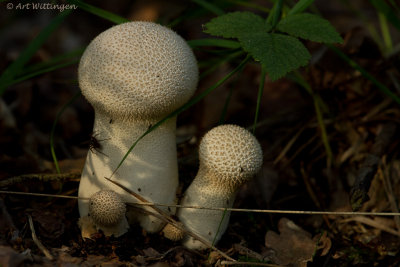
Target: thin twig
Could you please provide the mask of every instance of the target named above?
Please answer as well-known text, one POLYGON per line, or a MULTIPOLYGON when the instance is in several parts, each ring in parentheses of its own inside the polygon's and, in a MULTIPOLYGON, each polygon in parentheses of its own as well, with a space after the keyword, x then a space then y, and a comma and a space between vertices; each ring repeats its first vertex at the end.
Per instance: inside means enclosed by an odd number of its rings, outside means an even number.
MULTIPOLYGON (((190 206, 174 204, 169 204, 153 203, 150 202, 146 203, 126 203, 126 204, 142 206, 165 207, 183 208, 198 209, 214 210, 221 211, 246 212, 260 213, 277 214, 285 214, 308 215, 321 215, 344 216, 400 216, 400 212, 398 213, 382 212, 349 212, 341 211, 337 212, 329 211, 306 211, 284 210, 278 210, 256 209, 248 209, 232 208, 210 207, 194 206, 190 206)), ((56 195, 50 194, 34 193, 22 192, 8 191, 4 191, 0 190, 0 194, 11 194, 24 195, 44 197, 55 197, 73 199, 77 199, 88 200, 91 198, 86 198, 74 196, 56 195)))
POLYGON ((233 244, 233 249, 239 253, 241 255, 246 255, 246 256, 257 260, 261 262, 263 261, 265 257, 264 257, 260 254, 244 246, 240 243, 241 244, 235 243, 237 244, 233 244))
POLYGON ((247 266, 245 265, 252 266, 259 266, 276 267, 284 267, 281 265, 271 264, 267 263, 249 262, 244 262, 234 261, 236 262, 228 261, 221 261, 220 264, 223 265, 230 265, 230 266, 234 265, 247 266))
POLYGON ((32 217, 29 215, 28 214, 29 225, 31 230, 32 236, 32 238, 34 242, 37 246, 43 253, 47 259, 51 260, 55 259, 54 258, 48 250, 44 246, 37 237, 36 234, 33 223, 32 217))
POLYGON ((279 154, 276 158, 273 163, 273 165, 275 165, 284 158, 287 153, 293 145, 297 140, 300 135, 302 134, 306 127, 307 126, 303 126, 300 130, 298 130, 296 134, 292 137, 279 154))
POLYGON ((345 223, 353 221, 362 223, 381 230, 396 236, 400 237, 400 232, 392 228, 386 226, 381 222, 376 221, 372 219, 366 217, 356 216, 358 217, 354 217, 342 220, 343 221, 340 221, 345 223))
MULTIPOLYGON (((399 210, 393 189, 391 179, 391 175, 388 173, 392 170, 393 166, 387 166, 386 161, 386 157, 385 155, 382 159, 383 170, 380 169, 379 172, 382 178, 385 190, 390 206, 391 210, 394 212, 399 212, 399 210)), ((400 231, 400 217, 395 215, 394 219, 396 226, 397 230, 400 231)))
POLYGON ((35 180, 47 182, 48 181, 78 181, 82 174, 78 173, 69 173, 55 174, 51 173, 53 174, 28 174, 17 176, 11 177, 4 180, 0 181, 0 187, 4 187, 24 182, 28 180, 35 180))
POLYGON ((0 190, 0 193, 3 194, 9 194, 24 195, 31 196, 48 197, 64 198, 73 199, 77 199, 88 200, 91 198, 85 198, 76 196, 60 195, 51 194, 39 193, 24 192, 8 191, 4 191, 0 190))
MULTIPOLYGON (((162 220, 172 225, 182 231, 186 234, 198 240, 209 248, 213 250, 214 250, 227 259, 232 261, 236 261, 236 260, 232 258, 214 246, 206 240, 200 236, 188 230, 184 225, 179 223, 175 220, 169 214, 164 211, 153 205, 149 205, 149 206, 162 216, 162 220)), ((129 193, 137 199, 143 203, 147 203, 150 204, 149 201, 140 195, 134 192, 128 188, 106 177, 104 177, 104 178, 123 189, 124 190, 129 193)))

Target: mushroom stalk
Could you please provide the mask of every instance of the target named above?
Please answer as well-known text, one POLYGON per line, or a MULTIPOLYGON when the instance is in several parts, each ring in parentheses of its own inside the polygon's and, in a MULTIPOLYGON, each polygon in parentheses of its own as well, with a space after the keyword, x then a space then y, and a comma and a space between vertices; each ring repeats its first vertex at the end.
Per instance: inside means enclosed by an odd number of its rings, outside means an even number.
MULTIPOLYGON (((254 136, 245 129, 235 125, 223 125, 212 129, 201 139, 199 150, 199 157, 200 163, 198 172, 195 178, 186 191, 180 203, 182 205, 191 206, 232 208, 236 194, 241 185, 247 181, 259 171, 262 164, 262 151, 260 145, 254 136)), ((228 225, 230 215, 230 211, 224 211, 201 209, 182 208, 178 210, 178 217, 183 224, 190 230, 194 232, 210 242, 215 244, 220 240, 228 225)), ((185 246, 192 249, 204 249, 206 248, 200 241, 188 236, 182 241, 185 246)))
MULTIPOLYGON (((107 189, 113 190, 122 196, 125 202, 138 202, 135 198, 116 185, 112 184, 103 177, 109 177, 118 183, 136 192, 152 202, 172 204, 176 202, 176 192, 178 185, 178 176, 175 129, 176 118, 172 118, 142 139, 128 156, 114 175, 112 174, 130 147, 155 121, 123 121, 111 118, 96 111, 93 133, 96 133, 96 139, 100 146, 89 151, 82 174, 78 193, 80 197, 89 197, 100 190, 107 189)), ((133 214, 128 212, 128 218, 140 222, 141 226, 150 232, 159 231, 163 224, 160 220, 150 215, 138 213, 133 214)), ((81 217, 86 216, 90 210, 87 201, 79 200, 79 210, 81 217)))

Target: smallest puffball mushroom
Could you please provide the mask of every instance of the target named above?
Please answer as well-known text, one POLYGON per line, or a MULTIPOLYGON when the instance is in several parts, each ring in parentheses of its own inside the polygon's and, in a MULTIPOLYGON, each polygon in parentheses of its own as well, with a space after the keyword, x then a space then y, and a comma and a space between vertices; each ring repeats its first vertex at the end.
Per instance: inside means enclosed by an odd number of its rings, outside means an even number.
POLYGON ((89 212, 88 216, 80 218, 80 224, 86 226, 87 231, 84 233, 82 233, 83 237, 90 238, 90 236, 98 230, 102 230, 105 236, 109 236, 114 235, 116 238, 126 233, 129 228, 129 225, 125 216, 126 212, 126 206, 122 199, 120 195, 115 192, 111 190, 102 190, 97 192, 90 197, 89 204, 89 212))
MULTIPOLYGON (((247 130, 235 125, 222 125, 212 129, 202 138, 199 148, 199 159, 200 163, 197 175, 185 193, 181 201, 180 205, 197 206, 213 208, 219 207, 222 208, 231 208, 239 187, 257 173, 260 169, 263 160, 262 151, 259 143, 255 137, 247 130)), ((224 211, 214 210, 182 208, 178 212, 178 216, 181 222, 185 225, 187 229, 197 234, 210 242, 218 242, 228 226, 230 214, 228 210, 224 216, 224 211)), ((205 245, 192 237, 186 236, 183 241, 184 246, 193 249, 206 249, 205 245)))
MULTIPOLYGON (((173 241, 178 241, 184 238, 184 232, 171 224, 167 224, 162 230, 164 237, 173 241)), ((177 223, 181 224, 180 222, 177 223)))

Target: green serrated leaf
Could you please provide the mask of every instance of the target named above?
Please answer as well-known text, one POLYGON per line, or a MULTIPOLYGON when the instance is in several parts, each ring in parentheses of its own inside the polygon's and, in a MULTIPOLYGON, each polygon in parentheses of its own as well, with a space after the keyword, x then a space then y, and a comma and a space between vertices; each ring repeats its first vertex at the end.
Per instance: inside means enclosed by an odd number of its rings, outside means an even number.
POLYGON ((311 56, 308 51, 304 46, 297 38, 281 34, 273 33, 257 32, 259 33, 253 33, 243 34, 241 38, 239 39, 243 47, 255 60, 259 61, 267 71, 271 80, 276 80, 282 77, 289 72, 307 64, 311 56))
POLYGON ((251 32, 267 32, 271 30, 271 26, 261 17, 250 12, 234 12, 216 17, 206 24, 204 32, 208 33, 215 36, 221 36, 225 38, 238 38, 242 35, 251 32))
POLYGON ((289 34, 293 36, 317 42, 326 43, 342 43, 343 40, 332 25, 331 26, 330 22, 316 15, 310 14, 296 14, 294 15, 290 15, 285 18, 278 23, 277 28, 278 30, 289 34))

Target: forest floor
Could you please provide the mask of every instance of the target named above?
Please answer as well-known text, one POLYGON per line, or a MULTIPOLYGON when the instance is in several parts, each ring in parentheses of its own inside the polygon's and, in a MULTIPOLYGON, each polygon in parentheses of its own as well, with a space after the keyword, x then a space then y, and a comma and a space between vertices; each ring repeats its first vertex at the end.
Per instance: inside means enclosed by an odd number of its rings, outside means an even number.
MULTIPOLYGON (((239 190, 234 207, 244 209, 303 211, 303 215, 290 213, 232 212, 228 229, 216 247, 244 265, 287 266, 400 266, 400 216, 384 216, 359 214, 347 215, 339 212, 399 213, 400 179, 400 148, 399 139, 400 113, 399 104, 381 92, 377 86, 343 61, 333 52, 324 46, 306 43, 313 56, 311 64, 300 72, 314 91, 313 97, 292 80, 284 78, 273 83, 267 79, 261 103, 260 119, 255 134, 264 151, 264 164, 260 173, 239 190), (329 148, 324 141, 315 108, 315 97, 321 98, 325 108, 322 112, 329 148), (328 211, 332 214, 311 214, 306 211, 328 211)), ((84 165, 93 125, 93 110, 82 96, 65 109, 57 122, 54 143, 62 174, 57 174, 50 151, 50 133, 58 112, 79 90, 76 80, 77 63, 65 68, 46 73, 14 85, 7 89, 0 101, 0 266, 173 266, 232 265, 232 261, 212 250, 199 252, 186 249, 180 243, 168 240, 160 233, 148 234, 137 225, 132 225, 129 232, 118 238, 105 237, 101 232, 89 239, 82 239, 78 223, 77 193, 81 171, 84 165), (11 192, 49 194, 45 196, 15 194, 11 192)), ((181 193, 197 174, 198 164, 197 148, 201 137, 220 122, 224 102, 232 92, 224 121, 246 127, 252 126, 257 98, 257 89, 261 74, 259 65, 250 62, 236 78, 232 78, 200 102, 178 116, 177 143, 181 193)), ((359 19, 335 3, 330 6, 318 6, 323 16, 332 22, 345 41, 340 50, 398 95, 400 91, 400 65, 399 52, 385 56, 359 19)), ((113 24, 77 10, 38 52, 29 64, 45 61, 56 55, 88 44, 92 38, 113 24)), ((1 70, 6 68, 39 30, 48 15, 36 13, 30 17, 18 15, 3 33, 0 43, 1 70), (40 25, 32 30, 29 25, 40 25)), ((141 20, 146 13, 150 20, 181 9, 179 0, 167 8, 151 0, 148 5, 136 0, 126 17, 141 20)), ((179 24, 176 30, 186 39, 204 38, 200 25, 211 18, 206 16, 179 24)), ((236 66, 236 61, 222 65, 199 83, 198 94, 216 82, 236 66)), ((121 0, 114 6, 98 4, 102 8, 121 14, 128 4, 121 0)), ((195 51, 199 62, 205 62, 209 54, 205 51, 195 51)), ((8 19, 0 22, 11 21, 11 11, 0 10, 8 19)), ((395 34, 392 41, 400 38, 395 34)), ((372 11, 361 5, 368 12, 372 11)))

